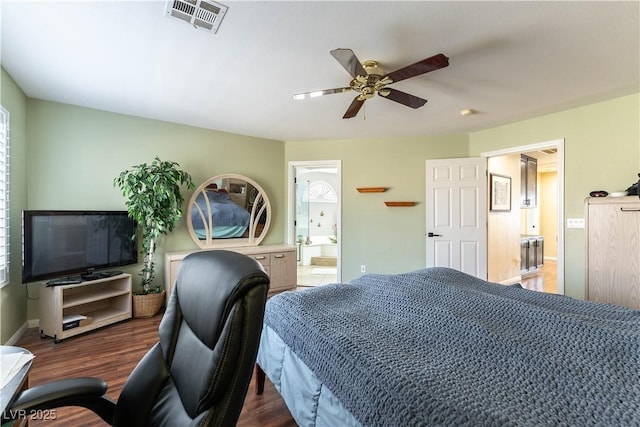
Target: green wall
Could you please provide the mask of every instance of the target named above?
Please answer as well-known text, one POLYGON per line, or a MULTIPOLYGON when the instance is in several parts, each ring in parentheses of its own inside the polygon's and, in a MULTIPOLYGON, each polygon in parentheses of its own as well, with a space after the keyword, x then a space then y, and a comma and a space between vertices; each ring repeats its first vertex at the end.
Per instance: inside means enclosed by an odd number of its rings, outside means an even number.
POLYGON ((26 288, 21 282, 21 212, 26 205, 26 179, 27 175, 26 162, 26 151, 27 129, 26 123, 27 113, 27 100, 26 96, 4 69, 0 69, 0 102, 10 113, 10 161, 9 165, 10 175, 10 271, 9 284, 0 289, 0 343, 4 343, 12 337, 25 323, 27 317, 26 288))
MULTIPOLYGON (((565 139, 565 218, 584 218, 584 200, 593 189, 604 189, 610 191, 624 190, 636 180, 640 167, 640 94, 636 94, 469 134, 406 138, 353 140, 305 141, 286 141, 285 146, 285 161, 342 160, 342 204, 343 223, 342 250, 343 282, 360 275, 359 266, 365 263, 368 272, 401 272, 424 267, 425 263, 425 159, 476 156, 486 152, 560 139, 565 139), (419 203, 413 208, 385 208, 383 200, 411 200, 419 203), (387 186, 391 189, 381 194, 359 194, 354 189, 361 186, 387 186)), ((585 267, 584 229, 565 229, 565 294, 581 299, 585 297, 584 273, 585 267)))
MULTIPOLYGON (((27 98, 7 73, 2 69, 1 102, 11 113, 11 248, 11 283, 0 290, 0 342, 4 343, 30 319, 38 318, 37 301, 26 302, 25 286, 20 281, 20 223, 21 209, 124 209, 124 200, 111 181, 121 170, 156 157, 176 161, 199 183, 212 176, 225 173, 243 174, 259 182, 269 194, 273 211, 273 223, 265 244, 283 243, 285 237, 287 164, 292 161, 342 160, 342 243, 343 281, 360 276, 360 265, 365 264, 368 272, 392 273, 422 268, 425 264, 425 159, 477 156, 484 152, 565 138, 565 218, 584 217, 583 199, 593 189, 620 190, 630 186, 640 171, 640 94, 620 98, 465 135, 446 135, 418 137, 284 142, 237 135, 27 98), (384 200, 406 200, 418 202, 409 208, 387 208, 384 200), (355 189, 362 186, 382 186, 390 188, 385 193, 361 194, 355 189)), ((584 230, 565 229, 565 290, 569 296, 584 297, 584 230)), ((184 218, 172 234, 163 239, 158 250, 158 280, 163 281, 163 255, 166 251, 197 249, 189 237, 184 218)), ((30 297, 37 298, 38 284, 28 286, 30 297)), ((134 275, 138 268, 129 268, 134 275)))
MULTIPOLYGON (((124 200, 118 189, 113 186, 113 179, 123 170, 133 165, 151 161, 155 157, 178 162, 181 168, 191 174, 196 185, 213 176, 228 173, 242 174, 260 183, 268 194, 272 205, 272 227, 263 244, 283 243, 285 214, 285 201, 282 183, 285 179, 284 146, 283 142, 232 134, 34 99, 28 99, 28 123, 29 134, 27 156, 28 184, 28 209, 124 209, 124 200)), ((160 239, 155 259, 157 283, 164 284, 164 252, 197 249, 186 228, 186 220, 184 215, 173 233, 160 239)), ((29 302, 28 319, 37 319, 37 303, 29 302)), ((134 287, 138 285, 137 267, 122 269, 135 274, 134 287)), ((30 284, 28 292, 36 296, 39 284, 30 284)), ((185 190, 183 194, 187 202, 193 190, 185 190)))
MULTIPOLYGON (((635 181, 640 170, 640 94, 628 96, 569 110, 470 134, 470 156, 476 156, 484 152, 559 139, 565 139, 565 187, 564 192, 565 218, 584 218, 584 200, 592 190, 623 191, 635 181)), ((565 228, 565 295, 585 299, 585 229, 569 229, 565 228)))
POLYGON ((288 141, 285 144, 285 162, 319 160, 341 160, 342 184, 342 280, 347 281, 360 275, 360 265, 366 265, 367 272, 384 273, 404 272, 425 267, 426 254, 425 231, 425 159, 466 157, 469 151, 468 138, 465 134, 431 137, 389 138, 354 140, 288 141), (391 208, 384 205, 383 201, 417 201, 414 207, 391 208), (361 194, 356 191, 356 187, 389 187, 385 193, 361 194))

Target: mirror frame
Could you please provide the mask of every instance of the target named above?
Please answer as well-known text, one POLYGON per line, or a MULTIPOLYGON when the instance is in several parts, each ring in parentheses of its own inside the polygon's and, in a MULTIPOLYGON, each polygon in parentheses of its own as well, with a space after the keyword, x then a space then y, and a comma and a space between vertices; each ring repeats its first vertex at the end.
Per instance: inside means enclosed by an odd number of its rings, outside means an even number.
POLYGON ((190 199, 187 209, 187 227, 190 235, 193 240, 200 248, 204 249, 220 247, 254 246, 258 246, 266 236, 270 227, 271 217, 271 205, 267 195, 263 188, 255 181, 245 176, 237 174, 221 174, 208 179, 196 188, 190 199), (192 220, 192 209, 197 208, 201 216, 205 217, 204 213, 195 203, 198 196, 203 195, 209 207, 208 199, 205 195, 206 188, 213 183, 224 179, 231 179, 242 180, 253 186, 258 192, 254 200, 249 227, 249 237, 245 238, 241 237, 233 238, 213 238, 210 230, 216 226, 211 223, 211 215, 209 215, 209 220, 204 221, 207 238, 200 240, 194 230, 192 220), (259 236, 255 236, 255 231, 259 219, 266 211, 266 220, 263 229, 259 236), (265 202, 258 208, 261 199, 265 202))

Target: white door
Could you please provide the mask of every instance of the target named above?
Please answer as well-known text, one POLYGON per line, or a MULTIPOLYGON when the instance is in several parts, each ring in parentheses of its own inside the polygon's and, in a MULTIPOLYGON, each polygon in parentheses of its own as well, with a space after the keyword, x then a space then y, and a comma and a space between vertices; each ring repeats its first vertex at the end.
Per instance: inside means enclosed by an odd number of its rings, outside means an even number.
POLYGON ((459 159, 439 159, 426 161, 426 267, 440 266, 453 268, 483 279, 487 280, 487 158, 461 158, 459 159))

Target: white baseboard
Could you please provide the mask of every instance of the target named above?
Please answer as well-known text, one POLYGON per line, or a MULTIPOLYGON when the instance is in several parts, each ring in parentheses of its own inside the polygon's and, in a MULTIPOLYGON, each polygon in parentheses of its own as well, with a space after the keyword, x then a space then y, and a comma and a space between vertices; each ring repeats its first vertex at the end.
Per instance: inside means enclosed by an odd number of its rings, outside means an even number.
POLYGON ((27 330, 28 328, 28 324, 26 321, 9 339, 5 344, 6 345, 10 346, 16 344, 19 340, 24 334, 27 330))
POLYGON ((502 280, 499 282, 497 283, 504 285, 511 285, 520 282, 522 277, 521 276, 517 276, 508 279, 502 280))
POLYGON ((32 320, 28 320, 28 328, 35 328, 39 327, 39 319, 30 319, 32 320))

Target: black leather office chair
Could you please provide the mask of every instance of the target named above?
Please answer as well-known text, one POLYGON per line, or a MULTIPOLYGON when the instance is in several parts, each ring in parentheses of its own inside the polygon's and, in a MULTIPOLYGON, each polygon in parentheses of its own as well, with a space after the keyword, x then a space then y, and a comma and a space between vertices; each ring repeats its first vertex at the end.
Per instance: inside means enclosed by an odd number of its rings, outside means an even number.
POLYGON ((92 410, 112 426, 234 426, 240 414, 255 362, 262 325, 269 280, 261 265, 251 258, 230 251, 204 251, 188 255, 181 263, 174 289, 159 327, 159 341, 143 358, 132 372, 116 402, 106 397, 107 384, 98 378, 80 378, 55 381, 26 390, 18 396, 5 416, 20 410, 49 409, 62 406, 81 406, 92 410))

